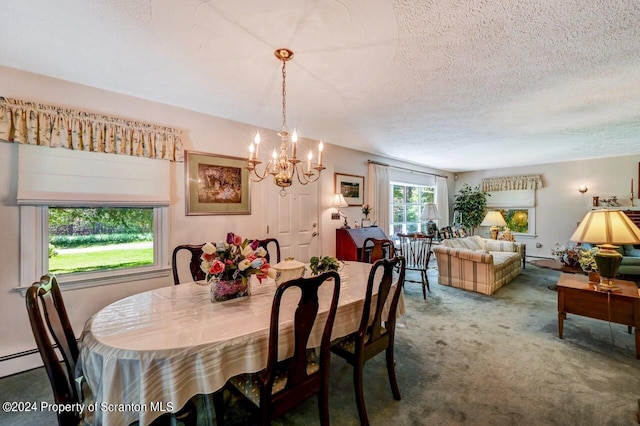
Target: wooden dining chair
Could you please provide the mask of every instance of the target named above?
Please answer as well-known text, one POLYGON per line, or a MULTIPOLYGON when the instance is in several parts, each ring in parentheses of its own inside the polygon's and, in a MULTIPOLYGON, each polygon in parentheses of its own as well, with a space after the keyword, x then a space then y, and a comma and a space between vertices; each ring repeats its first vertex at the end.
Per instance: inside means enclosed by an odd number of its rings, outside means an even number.
POLYGON ((360 262, 375 263, 377 260, 385 258, 391 258, 395 256, 395 250, 393 242, 388 239, 380 239, 369 237, 364 240, 362 248, 360 262))
POLYGON ((259 408, 261 424, 270 424, 271 419, 279 416, 315 394, 318 398, 320 421, 322 425, 329 425, 328 396, 331 334, 336 314, 340 289, 340 278, 337 272, 331 271, 313 277, 290 280, 277 287, 273 300, 269 333, 267 366, 264 370, 253 374, 244 374, 231 378, 229 383, 259 408), (288 359, 278 362, 279 332, 281 303, 284 294, 290 290, 295 294, 299 291, 300 297, 294 313, 294 330, 293 355, 288 359), (333 287, 329 310, 323 322, 320 348, 308 349, 308 343, 314 324, 318 318, 319 302, 318 294, 320 287, 328 283, 333 287))
POLYGON ((406 279, 407 282, 416 282, 422 284, 423 297, 426 301, 426 292, 430 290, 427 271, 432 252, 433 235, 417 234, 397 234, 400 241, 400 248, 402 255, 406 261, 406 270, 410 270, 421 271, 421 281, 406 279))
POLYGON ((259 240, 259 247, 263 247, 267 250, 267 254, 265 257, 268 263, 271 263, 271 254, 276 253, 276 262, 273 264, 281 262, 281 255, 280 246, 278 240, 274 238, 266 238, 268 239, 259 240), (269 250, 270 245, 274 246, 272 253, 269 250))
MULTIPOLYGON (((56 404, 75 404, 81 402, 75 385, 75 370, 79 355, 79 351, 74 333, 70 324, 56 277, 41 276, 40 282, 33 283, 26 291, 26 305, 31 328, 54 394, 54 400, 56 404), (62 356, 63 362, 60 361, 54 347, 55 342, 62 356)), ((70 411, 57 411, 58 422, 59 426, 76 425, 82 420, 79 412, 70 411)))
POLYGON ((354 369, 354 382, 356 402, 361 425, 369 425, 363 391, 363 373, 364 365, 367 361, 383 351, 386 353, 386 366, 393 397, 397 400, 401 399, 395 372, 394 347, 397 306, 402 292, 405 275, 405 259, 401 256, 390 259, 382 259, 375 262, 369 275, 362 316, 358 330, 345 338, 339 340, 331 348, 333 353, 345 359, 354 369), (378 287, 377 299, 375 305, 373 319, 370 322, 371 315, 373 291, 374 286, 378 287), (399 270, 397 282, 394 287, 394 274, 395 270, 399 270), (376 272, 382 268, 382 276, 376 281, 376 272), (385 320, 384 316, 385 304, 388 308, 388 313, 385 320))
MULTIPOLYGON (((69 404, 82 403, 81 397, 78 393, 75 380, 79 351, 75 336, 68 317, 56 277, 46 275, 41 277, 40 281, 33 283, 26 291, 26 305, 32 331, 53 391, 55 404, 69 404), (62 356, 61 362, 54 347, 54 342, 62 356)), ((188 401, 186 405, 176 413, 167 413, 153 422, 154 426, 174 424, 177 420, 186 425, 195 425, 197 421, 197 415, 194 401, 188 401)), ((57 412, 59 426, 79 425, 83 420, 80 412, 62 411, 57 412)))
POLYGON ((206 276, 205 272, 201 268, 201 257, 203 253, 202 248, 205 244, 188 244, 186 245, 179 245, 173 250, 172 257, 172 269, 174 282, 174 286, 180 284, 177 260, 179 252, 184 251, 188 251, 191 255, 189 267, 193 281, 205 280, 206 276))

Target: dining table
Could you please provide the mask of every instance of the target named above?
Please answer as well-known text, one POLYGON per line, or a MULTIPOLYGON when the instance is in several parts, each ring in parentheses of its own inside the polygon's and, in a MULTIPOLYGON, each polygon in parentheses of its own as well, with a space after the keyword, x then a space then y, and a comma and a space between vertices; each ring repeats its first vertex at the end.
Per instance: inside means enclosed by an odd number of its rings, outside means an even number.
MULTIPOLYGON (((210 297, 210 286, 201 281, 163 287, 130 296, 106 306, 86 322, 80 341, 80 369, 86 385, 84 399, 92 404, 84 418, 92 425, 127 425, 136 421, 145 426, 166 412, 176 412, 194 396, 210 394, 222 388, 229 378, 239 374, 256 372, 266 368, 271 308, 276 285, 273 280, 252 283, 251 297, 212 304, 210 297)), ((332 332, 332 339, 343 337, 357 330, 360 323, 371 264, 348 261, 340 270, 340 293, 337 313, 332 332)), ((280 323, 279 358, 284 359, 293 354, 293 316, 299 297, 299 290, 287 291, 282 303, 280 323)), ((320 345, 322 317, 326 319, 333 285, 323 285, 320 290, 318 319, 309 341, 309 349, 320 345)), ((405 314, 404 297, 401 293, 397 311, 398 316, 405 314)), ((374 284, 374 297, 372 303, 376 302, 377 288, 374 284)))

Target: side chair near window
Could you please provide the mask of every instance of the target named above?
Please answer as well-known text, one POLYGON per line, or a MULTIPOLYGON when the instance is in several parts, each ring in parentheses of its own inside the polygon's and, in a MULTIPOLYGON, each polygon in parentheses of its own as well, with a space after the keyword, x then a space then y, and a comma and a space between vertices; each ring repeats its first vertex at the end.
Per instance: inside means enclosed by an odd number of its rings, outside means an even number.
MULTIPOLYGON (((26 292, 26 305, 33 334, 52 388, 55 404, 75 404, 81 402, 74 381, 76 365, 78 360, 79 352, 74 333, 70 324, 56 278, 43 275, 39 281, 32 284, 26 292), (63 362, 60 361, 48 332, 49 331, 62 355, 63 362)), ((81 416, 79 412, 69 411, 57 412, 59 426, 78 425, 81 421, 81 416)))
MULTIPOLYGON (((77 390, 75 378, 79 354, 79 350, 73 330, 70 323, 56 277, 44 276, 39 281, 34 283, 26 290, 26 305, 32 331, 53 391, 55 404, 79 404, 83 402, 77 390), (60 361, 55 349, 56 345, 64 361, 60 361)), ((186 425, 197 425, 197 414, 193 404, 190 400, 178 413, 165 414, 152 423, 154 425, 175 424, 176 419, 186 425)), ((61 411, 57 413, 59 426, 86 425, 82 413, 73 411, 61 411)))
POLYGON ((179 245, 173 250, 172 257, 172 269, 174 282, 174 286, 180 284, 177 260, 179 252, 183 251, 188 251, 191 255, 189 267, 193 281, 204 280, 206 276, 204 272, 201 268, 201 257, 203 253, 202 247, 204 246, 204 242, 203 244, 195 244, 179 245))
MULTIPOLYGON (((317 393, 321 425, 329 425, 328 395, 330 358, 330 340, 337 309, 340 287, 340 278, 337 272, 332 271, 310 278, 301 278, 288 281, 277 288, 273 300, 270 322, 267 365, 265 369, 257 373, 239 375, 230 379, 229 383, 260 409, 260 423, 268 425, 275 418, 317 393), (293 356, 278 363, 279 331, 281 313, 280 309, 283 296, 288 290, 293 290, 292 295, 296 294, 299 288, 300 298, 293 316, 294 338, 293 356), (331 302, 327 316, 318 316, 319 305, 318 292, 322 285, 333 286, 331 302), (320 347, 315 349, 306 349, 314 325, 316 321, 324 322, 320 347)), ((283 317, 289 317, 289 313, 284 313, 283 317)))
POLYGON ((378 260, 385 258, 391 258, 395 256, 395 250, 393 242, 388 239, 378 239, 369 237, 364 240, 361 255, 360 262, 374 263, 378 260))
POLYGON ((343 358, 354 367, 354 382, 356 402, 361 425, 369 425, 365 404, 363 390, 363 373, 364 365, 367 361, 383 351, 386 351, 386 363, 389 380, 394 399, 401 400, 395 372, 394 347, 396 318, 398 303, 402 292, 405 275, 405 258, 398 256, 390 260, 384 259, 378 260, 370 271, 360 326, 356 332, 340 340, 332 346, 331 350, 335 354, 343 358), (377 300, 372 321, 370 323, 371 314, 372 294, 374 286, 378 286, 377 300), (381 267, 383 272, 379 282, 376 282, 376 273, 381 267), (394 287, 394 274, 395 270, 399 270, 397 283, 394 287), (384 312, 388 309, 387 319, 383 322, 384 312))
POLYGON ((428 266, 431 256, 432 250, 433 235, 415 234, 397 234, 400 240, 400 252, 406 261, 406 269, 411 270, 420 271, 421 275, 421 281, 411 280, 407 279, 406 282, 417 282, 422 283, 423 297, 426 301, 426 291, 430 291, 427 273, 428 266))
POLYGON ((278 240, 274 238, 266 238, 268 239, 259 240, 259 247, 264 247, 267 252, 267 256, 265 257, 268 263, 273 264, 279 263, 281 261, 281 257, 280 246, 278 240), (269 246, 272 245, 275 247, 276 261, 274 262, 271 261, 270 256, 273 252, 269 252, 269 246))

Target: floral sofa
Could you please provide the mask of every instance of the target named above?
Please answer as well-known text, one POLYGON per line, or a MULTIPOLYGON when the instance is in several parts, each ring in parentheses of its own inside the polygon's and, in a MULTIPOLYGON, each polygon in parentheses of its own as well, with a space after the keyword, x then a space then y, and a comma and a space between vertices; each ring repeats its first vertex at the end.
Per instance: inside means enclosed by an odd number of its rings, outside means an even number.
POLYGON ((522 272, 523 245, 517 242, 503 241, 482 238, 478 236, 443 240, 440 245, 433 246, 433 251, 436 257, 438 266, 438 284, 456 287, 488 295, 492 295, 495 291, 512 280, 522 272))

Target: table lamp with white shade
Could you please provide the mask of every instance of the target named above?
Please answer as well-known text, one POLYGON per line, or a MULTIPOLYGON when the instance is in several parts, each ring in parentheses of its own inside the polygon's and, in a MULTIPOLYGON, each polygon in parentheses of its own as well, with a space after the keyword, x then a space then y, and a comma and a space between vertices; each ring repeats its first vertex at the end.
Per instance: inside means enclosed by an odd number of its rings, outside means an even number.
POLYGON ((426 222, 427 235, 432 235, 436 233, 437 227, 434 220, 441 220, 436 204, 432 203, 429 203, 424 206, 421 216, 419 218, 421 222, 426 222))
POLYGON ((640 230, 629 218, 626 214, 619 210, 602 209, 589 211, 580 223, 570 239, 571 241, 595 244, 601 249, 593 256, 600 275, 600 281, 598 289, 604 291, 620 291, 615 284, 615 277, 623 256, 616 249, 620 247, 615 244, 640 244, 640 230))
POLYGON ((345 199, 342 193, 336 193, 333 197, 332 203, 332 207, 336 208, 339 214, 344 217, 344 223, 341 229, 350 229, 350 226, 348 225, 347 216, 341 209, 349 206, 345 199))
POLYGON ((499 227, 504 226, 508 226, 502 215, 499 211, 488 211, 483 220, 480 226, 487 226, 491 227, 490 230, 492 239, 497 240, 499 232, 499 227))

